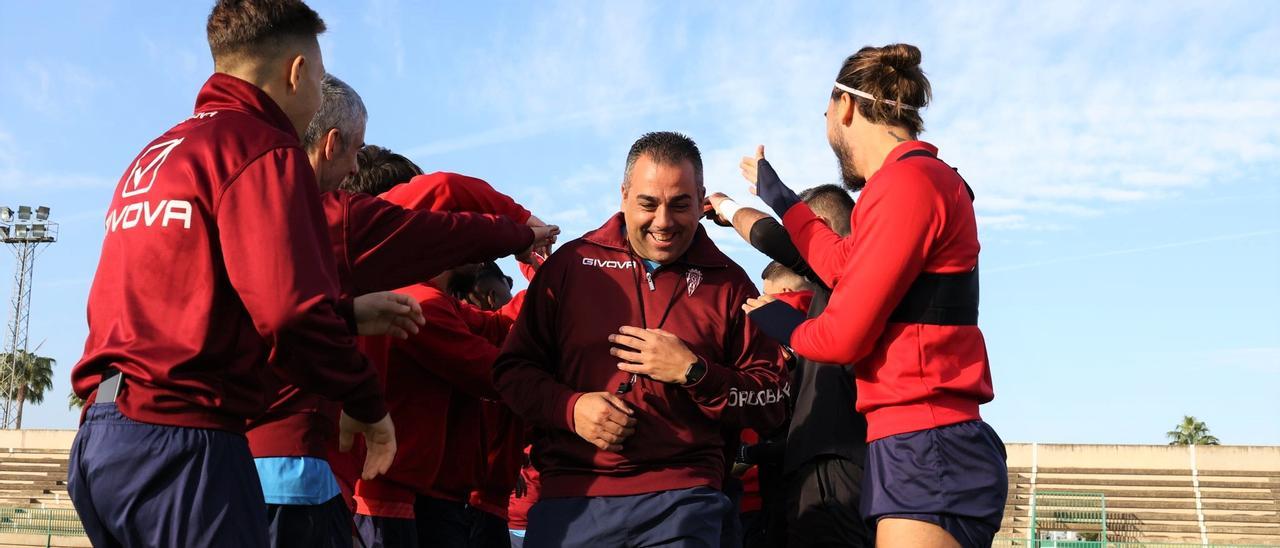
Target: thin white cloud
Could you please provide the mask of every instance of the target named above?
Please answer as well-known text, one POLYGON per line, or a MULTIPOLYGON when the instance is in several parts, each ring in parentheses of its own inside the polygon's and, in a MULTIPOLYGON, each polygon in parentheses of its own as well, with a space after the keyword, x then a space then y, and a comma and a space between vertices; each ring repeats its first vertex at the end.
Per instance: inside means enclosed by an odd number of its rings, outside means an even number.
POLYGON ((84 67, 67 61, 43 59, 29 59, 24 63, 7 63, 0 70, 0 80, 13 83, 10 87, 25 107, 45 115, 62 116, 88 107, 97 92, 110 85, 108 80, 99 77, 84 67))
POLYGON ((616 102, 564 112, 540 118, 529 118, 504 126, 483 130, 472 134, 450 137, 408 148, 405 152, 407 156, 416 158, 441 154, 523 140, 551 132, 586 127, 601 127, 623 120, 686 110, 711 102, 734 87, 734 83, 728 82, 714 85, 703 89, 657 96, 620 104, 616 102))
POLYGON ((1067 257, 1057 259, 991 268, 984 268, 984 273, 994 273, 1011 271, 1083 261, 1116 256, 1151 252, 1159 250, 1250 238, 1280 234, 1280 229, 1263 230, 1193 239, 1162 244, 1067 257))
POLYGON ((59 189, 111 188, 117 181, 103 177, 89 174, 74 174, 37 171, 24 163, 16 138, 0 129, 0 190, 11 191, 27 191, 59 189))
POLYGON ((490 118, 479 130, 405 148, 415 158, 514 143, 569 130, 592 130, 605 139, 622 140, 609 130, 630 121, 687 114, 703 149, 708 188, 757 205, 737 172, 738 159, 763 142, 785 181, 798 188, 836 181, 836 171, 820 115, 830 83, 843 57, 862 45, 905 41, 921 46, 936 98, 925 112, 928 132, 922 137, 941 146, 941 154, 974 186, 984 227, 1025 231, 1062 230, 1110 213, 1280 168, 1280 69, 1268 44, 1280 43, 1280 25, 1253 24, 1249 5, 1228 3, 1213 11, 1194 4, 1021 3, 1017 2, 924 4, 931 17, 920 19, 913 9, 832 4, 745 2, 730 7, 670 6, 661 9, 646 3, 585 5, 564 1, 545 6, 463 54, 478 70, 456 75, 457 100, 490 118))
POLYGON ((406 53, 402 36, 401 25, 405 22, 401 14, 400 6, 398 0, 373 0, 365 11, 364 23, 373 28, 372 36, 377 36, 377 42, 384 45, 389 49, 395 76, 402 78, 405 74, 405 67, 406 53))

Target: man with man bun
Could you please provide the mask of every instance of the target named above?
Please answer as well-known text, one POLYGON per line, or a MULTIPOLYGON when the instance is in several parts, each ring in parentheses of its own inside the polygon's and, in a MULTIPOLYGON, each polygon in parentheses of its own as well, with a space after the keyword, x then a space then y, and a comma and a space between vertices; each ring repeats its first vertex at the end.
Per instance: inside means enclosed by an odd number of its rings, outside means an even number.
POLYGON ((742 171, 754 190, 781 218, 802 256, 834 293, 821 315, 805 320, 804 315, 766 297, 750 301, 746 307, 766 332, 804 357, 821 362, 854 364, 859 408, 867 417, 869 447, 862 503, 863 516, 876 526, 877 544, 892 546, 989 546, 1000 525, 1007 492, 1004 444, 979 414, 979 406, 994 398, 985 342, 977 324, 979 247, 972 192, 956 171, 937 158, 937 148, 916 138, 924 128, 920 112, 932 97, 929 82, 920 68, 920 50, 905 43, 864 48, 845 59, 834 84, 826 112, 827 135, 847 187, 862 191, 851 217, 850 235, 842 239, 784 184, 759 148, 754 156, 742 158, 742 171))

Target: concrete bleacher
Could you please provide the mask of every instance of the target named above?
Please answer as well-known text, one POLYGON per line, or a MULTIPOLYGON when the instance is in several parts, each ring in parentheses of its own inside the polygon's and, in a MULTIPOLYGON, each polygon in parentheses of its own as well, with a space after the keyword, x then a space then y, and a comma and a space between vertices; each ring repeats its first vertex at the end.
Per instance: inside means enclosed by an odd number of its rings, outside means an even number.
MULTIPOLYGON (((1032 500, 1039 493, 1037 532, 1071 531, 1088 535, 1101 533, 1099 522, 1095 513, 1083 508, 1061 509, 1045 497, 1096 494, 1106 503, 1107 539, 1113 543, 1155 543, 1280 545, 1280 447, 1215 446, 1211 447, 1108 445, 1008 444, 1009 494, 1000 538, 1005 539, 1028 539, 1031 533, 1032 500), (1077 519, 1058 519, 1067 514, 1077 519)), ((67 464, 74 431, 65 430, 0 431, 0 546, 83 546, 88 546, 86 537, 73 535, 79 526, 66 493, 67 464), (67 534, 51 537, 34 532, 45 528, 67 534)))
POLYGON ((70 430, 0 430, 0 547, 39 546, 81 547, 89 545, 68 497, 66 481, 70 448, 75 432, 70 430))
POLYGON ((1184 446, 1114 446, 1009 444, 1010 489, 1001 536, 1011 538, 1029 538, 1034 495, 1040 494, 1035 512, 1038 534, 1047 531, 1069 531, 1091 535, 1101 533, 1101 520, 1078 509, 1058 509, 1050 497, 1058 495, 1086 497, 1097 493, 1105 503, 1107 540, 1122 542, 1157 542, 1280 545, 1280 447, 1199 446, 1194 451, 1184 446), (1059 515, 1071 515, 1073 519, 1055 519, 1059 515))
POLYGON ((67 470, 69 454, 68 450, 46 449, 28 449, 0 448, 0 506, 9 507, 66 508, 72 507, 68 498, 66 486, 67 470))

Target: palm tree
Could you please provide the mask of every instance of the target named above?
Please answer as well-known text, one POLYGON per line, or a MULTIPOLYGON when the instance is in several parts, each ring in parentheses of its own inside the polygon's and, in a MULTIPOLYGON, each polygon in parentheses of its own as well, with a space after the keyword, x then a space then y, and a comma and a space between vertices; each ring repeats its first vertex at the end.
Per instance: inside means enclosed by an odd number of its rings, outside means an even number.
POLYGON ((80 409, 84 407, 85 401, 77 395, 73 389, 68 395, 68 409, 80 409))
MULTIPOLYGON (((53 383, 53 366, 57 363, 54 359, 40 356, 26 351, 19 351, 16 356, 14 367, 16 383, 12 393, 7 395, 11 399, 17 400, 18 404, 15 422, 15 427, 20 430, 25 402, 29 401, 35 405, 43 402, 46 390, 51 390, 53 383)), ((0 355, 0 363, 8 364, 15 355, 6 353, 0 355)))
POLYGON ((1194 416, 1184 416, 1182 422, 1177 425, 1175 429, 1165 433, 1170 440, 1169 445, 1220 445, 1219 439, 1209 433, 1209 429, 1204 422, 1196 420, 1194 416))

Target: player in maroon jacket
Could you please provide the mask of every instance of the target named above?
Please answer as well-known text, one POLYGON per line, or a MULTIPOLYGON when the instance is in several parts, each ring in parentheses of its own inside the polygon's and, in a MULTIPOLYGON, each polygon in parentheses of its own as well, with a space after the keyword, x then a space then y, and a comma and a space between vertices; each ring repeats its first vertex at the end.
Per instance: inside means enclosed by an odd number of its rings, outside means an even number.
POLYGON ((420 309, 387 293, 352 300, 340 297, 313 174, 297 139, 319 106, 323 63, 317 39, 325 24, 314 11, 298 0, 219 1, 209 17, 207 30, 216 70, 198 95, 194 114, 148 145, 121 179, 107 216, 107 232, 88 305, 89 332, 84 355, 72 372, 74 390, 89 403, 71 454, 68 489, 92 543, 105 546, 266 546, 266 509, 243 433, 246 420, 264 411, 269 356, 290 358, 272 361, 272 370, 294 384, 343 403, 342 434, 365 431, 369 449, 364 472, 371 477, 385 470, 395 453, 394 429, 384 406, 376 373, 356 350, 353 337, 357 328, 363 333, 415 333, 420 309))
MULTIPOLYGON (((356 172, 368 114, 356 90, 328 73, 322 81, 322 106, 308 126, 301 143, 316 174, 330 236, 342 295, 351 295, 396 288, 430 279, 455 266, 526 251, 534 245, 541 246, 554 237, 555 227, 530 227, 504 216, 462 212, 411 211, 372 196, 333 190, 356 172)), ((341 494, 342 486, 355 481, 339 482, 331 466, 349 464, 356 456, 333 455, 337 445, 338 404, 288 383, 277 391, 266 413, 252 421, 247 435, 268 507, 269 533, 274 547, 348 546, 351 542, 351 509, 341 494)))
POLYGON ((758 292, 745 273, 716 247, 699 224, 704 193, 701 155, 691 138, 670 131, 644 134, 630 149, 621 188, 621 210, 598 229, 561 247, 539 270, 526 295, 525 306, 494 368, 494 381, 505 402, 534 428, 532 458, 541 475, 541 498, 529 512, 526 547, 575 546, 720 545, 721 522, 732 510, 720 488, 726 473, 724 431, 746 427, 768 430, 780 423, 785 413, 786 386, 777 344, 759 334, 739 306, 758 292))
POLYGON ((994 398, 986 348, 978 325, 978 243, 972 191, 958 173, 937 158, 937 148, 916 139, 924 124, 919 112, 931 98, 930 84, 920 68, 921 51, 905 43, 864 48, 847 58, 837 76, 826 111, 827 133, 846 185, 862 193, 852 212, 850 236, 841 239, 785 186, 764 156, 763 146, 742 161, 742 172, 760 196, 778 214, 804 259, 833 291, 827 308, 813 320, 768 297, 751 301, 746 307, 767 333, 793 348, 796 354, 819 362, 854 363, 858 410, 866 414, 869 446, 862 505, 863 517, 876 525, 877 544, 892 546, 989 546, 999 527, 1008 490, 1004 446, 992 428, 980 419, 979 406, 994 398))

